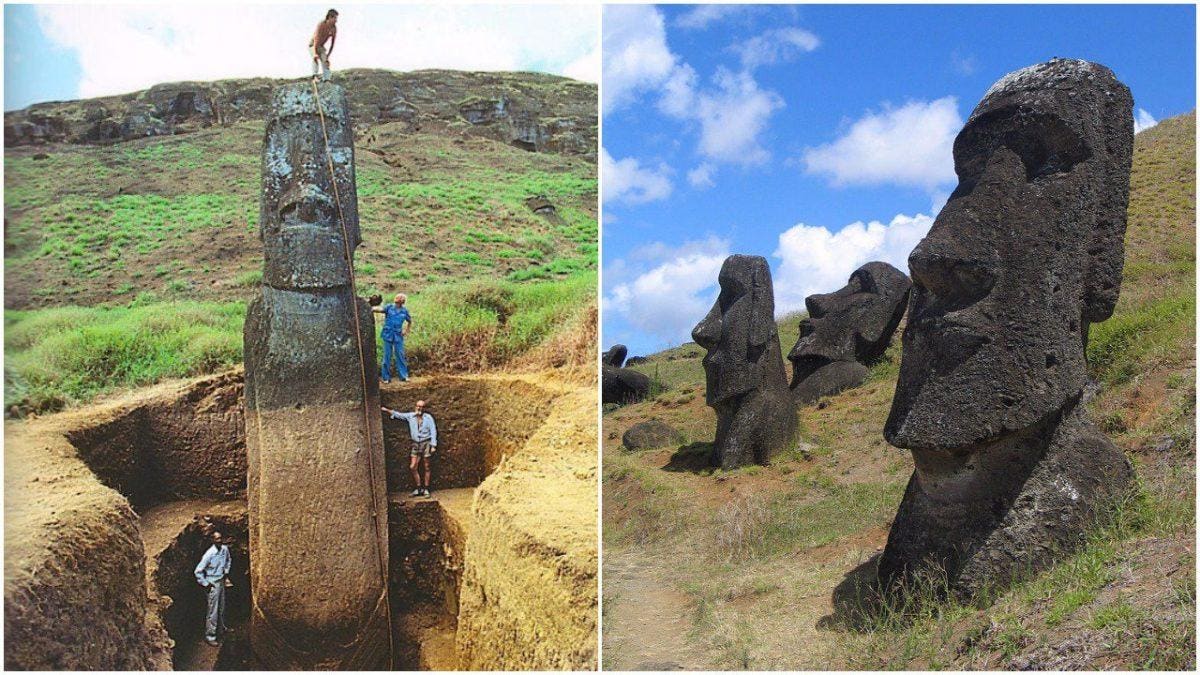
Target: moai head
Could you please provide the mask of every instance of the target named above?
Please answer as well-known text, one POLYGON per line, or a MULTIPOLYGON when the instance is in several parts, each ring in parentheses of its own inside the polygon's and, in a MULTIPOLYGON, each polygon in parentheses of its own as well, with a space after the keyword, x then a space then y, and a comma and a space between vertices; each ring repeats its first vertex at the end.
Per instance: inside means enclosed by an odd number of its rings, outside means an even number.
POLYGON ((706 374, 706 402, 712 406, 759 388, 763 382, 760 361, 771 356, 767 348, 776 334, 772 283, 767 261, 762 256, 732 255, 726 259, 719 273, 720 293, 708 315, 693 329, 692 338, 708 352, 703 361, 706 374))
POLYGON ((621 368, 625 361, 628 351, 626 346, 622 344, 617 344, 602 354, 602 364, 617 368, 621 368))
POLYGON ((953 144, 959 184, 926 236, 909 255, 913 283, 900 374, 884 437, 895 446, 917 450, 958 448, 996 439, 1035 424, 1080 395, 1085 379, 1085 350, 1088 324, 1111 316, 1119 293, 1132 147, 1131 94, 1106 67, 1084 61, 1056 59, 1009 74, 991 87, 953 144))
POLYGON ((319 87, 320 107, 311 85, 307 83, 277 87, 268 121, 263 156, 263 196, 260 209, 260 231, 265 253, 264 284, 278 289, 306 290, 349 285, 350 266, 347 260, 343 224, 348 235, 350 255, 360 242, 354 173, 353 132, 343 90, 339 85, 323 84, 319 87))
POLYGON ((892 335, 904 313, 911 283, 903 272, 884 262, 869 262, 853 272, 846 286, 832 293, 811 295, 804 299, 809 316, 800 322, 800 337, 787 357, 793 364, 793 386, 823 367, 838 361, 853 361, 868 364, 879 358, 887 348, 892 335))

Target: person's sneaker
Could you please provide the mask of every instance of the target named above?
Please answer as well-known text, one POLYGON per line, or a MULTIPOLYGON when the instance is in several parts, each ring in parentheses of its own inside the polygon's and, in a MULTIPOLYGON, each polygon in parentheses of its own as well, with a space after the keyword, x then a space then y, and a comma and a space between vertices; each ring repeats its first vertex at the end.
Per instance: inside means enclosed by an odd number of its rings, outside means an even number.
POLYGON ((209 645, 214 646, 219 646, 219 641, 215 639, 207 638, 206 636, 205 640, 209 645))
POLYGON ((418 496, 422 496, 423 491, 419 488, 416 488, 418 489, 414 489, 411 493, 411 496, 417 497, 418 496))
POLYGON ((390 380, 381 378, 380 382, 383 384, 390 384, 390 380))
POLYGON ((430 497, 431 495, 430 490, 427 488, 422 490, 422 495, 426 497, 430 497))

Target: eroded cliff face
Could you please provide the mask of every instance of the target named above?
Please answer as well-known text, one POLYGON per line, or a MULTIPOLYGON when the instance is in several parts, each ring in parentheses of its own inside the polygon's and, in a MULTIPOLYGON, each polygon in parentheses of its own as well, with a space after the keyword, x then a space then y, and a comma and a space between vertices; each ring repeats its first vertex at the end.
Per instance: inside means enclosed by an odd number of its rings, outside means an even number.
MULTIPOLYGON (((415 131, 447 130, 499 141, 530 151, 596 157, 597 141, 596 85, 541 73, 476 73, 442 70, 401 72, 367 69, 353 69, 336 73, 333 80, 351 93, 350 114, 357 128, 397 122, 415 131)), ((259 78, 216 81, 168 83, 128 94, 75 101, 42 103, 4 114, 5 147, 54 143, 108 144, 155 136, 185 134, 203 128, 262 120, 268 113, 272 91, 286 81, 259 78)))

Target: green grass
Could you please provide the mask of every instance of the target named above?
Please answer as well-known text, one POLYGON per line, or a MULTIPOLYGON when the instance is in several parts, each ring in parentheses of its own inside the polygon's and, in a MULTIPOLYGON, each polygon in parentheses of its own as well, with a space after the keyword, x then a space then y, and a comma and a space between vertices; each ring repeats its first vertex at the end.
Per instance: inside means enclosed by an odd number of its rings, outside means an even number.
MULTIPOLYGON (((56 410, 119 389, 149 385, 165 379, 210 373, 241 362, 245 303, 163 302, 158 294, 142 292, 124 307, 69 307, 5 312, 5 405, 35 411, 56 410)), ((478 281, 433 287, 410 295, 409 304, 415 326, 406 346, 414 370, 462 370, 502 364, 531 350, 557 331, 595 296, 595 276, 587 272, 560 281, 523 284, 478 281)), ((186 283, 174 279, 165 286, 168 293, 186 291, 186 283)))

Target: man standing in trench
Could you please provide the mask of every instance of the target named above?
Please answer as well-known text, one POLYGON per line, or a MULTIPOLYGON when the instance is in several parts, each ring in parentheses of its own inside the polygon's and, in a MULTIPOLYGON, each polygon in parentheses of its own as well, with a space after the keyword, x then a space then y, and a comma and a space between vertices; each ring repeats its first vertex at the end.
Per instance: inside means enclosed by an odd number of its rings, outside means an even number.
POLYGON ((231 554, 219 531, 214 531, 211 538, 212 544, 205 553, 194 571, 197 581, 207 589, 207 603, 205 639, 211 645, 215 646, 219 644, 218 639, 221 631, 227 630, 225 623, 225 603, 226 587, 232 585, 227 577, 231 566, 231 554))
POLYGON ((412 413, 405 413, 383 407, 383 411, 390 414, 391 419, 403 419, 408 422, 412 441, 410 463, 410 468, 416 487, 412 492, 411 496, 430 496, 430 482, 431 478, 430 457, 436 451, 437 441, 436 425, 432 416, 424 412, 425 401, 418 400, 412 413), (424 484, 419 466, 424 460, 424 484))

